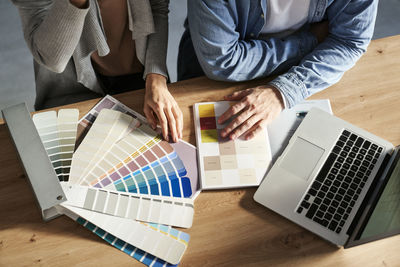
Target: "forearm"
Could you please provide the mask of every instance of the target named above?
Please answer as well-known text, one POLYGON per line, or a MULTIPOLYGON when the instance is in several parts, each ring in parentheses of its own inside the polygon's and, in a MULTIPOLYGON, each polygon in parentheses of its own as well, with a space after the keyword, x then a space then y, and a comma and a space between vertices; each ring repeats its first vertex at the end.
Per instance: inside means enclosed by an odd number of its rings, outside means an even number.
POLYGON ((372 37, 376 14, 377 4, 374 0, 368 1, 364 1, 360 4, 361 1, 352 1, 341 14, 337 14, 334 9, 328 11, 328 19, 331 19, 329 34, 327 38, 315 49, 302 60, 298 65, 293 67, 286 73, 277 77, 270 84, 278 88, 284 96, 289 108, 303 100, 309 96, 326 88, 338 82, 345 72, 355 65, 355 64, 365 51, 372 37))
POLYGON ((153 73, 163 75, 164 77, 168 77, 167 69, 166 64, 166 60, 168 40, 168 17, 169 7, 168 9, 169 1, 167 0, 152 0, 151 3, 154 22, 155 29, 155 33, 149 35, 148 38, 146 52, 145 64, 144 77, 148 76, 148 74, 153 73))
POLYGON ((70 59, 80 39, 85 19, 88 9, 81 9, 70 3, 69 0, 58 0, 49 5, 46 0, 43 5, 36 5, 22 1, 14 0, 14 4, 16 4, 19 9, 22 21, 24 34, 25 39, 36 61, 55 72, 62 72, 70 59))

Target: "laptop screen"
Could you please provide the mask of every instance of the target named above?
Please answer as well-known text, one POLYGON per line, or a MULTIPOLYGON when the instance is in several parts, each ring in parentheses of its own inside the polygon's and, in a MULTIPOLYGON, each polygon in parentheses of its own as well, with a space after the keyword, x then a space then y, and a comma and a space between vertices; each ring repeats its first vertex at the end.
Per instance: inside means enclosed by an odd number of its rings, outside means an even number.
POLYGON ((400 233, 400 161, 397 157, 397 161, 384 189, 364 228, 360 234, 359 232, 359 238, 358 242, 362 243, 394 235, 400 233))

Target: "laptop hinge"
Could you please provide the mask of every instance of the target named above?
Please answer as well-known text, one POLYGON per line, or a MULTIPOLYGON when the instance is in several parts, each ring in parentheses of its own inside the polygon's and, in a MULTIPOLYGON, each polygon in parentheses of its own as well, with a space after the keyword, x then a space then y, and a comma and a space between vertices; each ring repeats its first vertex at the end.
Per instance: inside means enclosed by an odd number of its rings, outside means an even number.
POLYGON ((394 168, 392 163, 400 157, 400 153, 398 153, 397 147, 392 154, 387 153, 377 173, 372 182, 370 187, 361 204, 351 224, 346 233, 350 236, 344 247, 345 248, 351 247, 357 245, 354 241, 358 240, 370 217, 385 187, 394 168))

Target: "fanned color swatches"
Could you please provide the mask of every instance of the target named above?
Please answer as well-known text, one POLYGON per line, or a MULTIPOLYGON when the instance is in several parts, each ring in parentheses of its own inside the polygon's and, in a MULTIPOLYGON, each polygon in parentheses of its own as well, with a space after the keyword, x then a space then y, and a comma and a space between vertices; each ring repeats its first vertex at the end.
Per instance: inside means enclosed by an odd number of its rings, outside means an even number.
MULTIPOLYGON (((78 128, 77 144, 80 144, 85 136, 92 126, 99 114, 104 109, 119 111, 132 117, 136 120, 140 122, 140 125, 148 126, 146 119, 140 114, 126 106, 108 94, 100 101, 79 121, 78 128)), ((191 191, 191 198, 196 198, 200 192, 200 184, 198 178, 197 158, 196 153, 196 147, 180 139, 179 142, 170 144, 165 142, 169 146, 173 148, 167 148, 167 152, 172 149, 179 157, 185 167, 187 174, 184 176, 190 179, 191 191)), ((94 170, 96 178, 100 177, 102 174, 106 174, 108 170, 106 166, 104 170, 94 170)), ((125 177, 127 175, 125 169, 121 169, 121 173, 117 173, 125 177)), ((177 196, 176 191, 171 192, 171 190, 176 189, 176 187, 170 189, 170 192, 173 196, 177 196)), ((111 180, 114 181, 118 179, 116 173, 111 180)), ((137 163, 130 163, 131 169, 135 169, 133 165, 137 163)), ((100 184, 95 187, 102 187, 106 185, 100 184)), ((151 134, 149 135, 154 135, 154 132, 150 128, 151 134)), ((104 183, 111 182, 110 180, 105 180, 104 183)), ((122 187, 123 183, 118 185, 116 186, 122 187)), ((169 177, 166 172, 166 180, 169 177)), ((157 166, 153 168, 160 170, 157 166)), ((152 136, 156 141, 157 137, 152 136)), ((172 183, 177 184, 177 180, 172 183)), ((140 193, 140 188, 136 189, 140 193)), ((89 180, 94 179, 91 176, 89 180)), ((115 167, 117 163, 113 163, 115 167)), ((88 177, 80 177, 86 179, 88 177)), ((175 180, 173 176, 171 180, 175 180)), ((129 192, 129 188, 125 189, 129 192)), ((163 156, 159 155, 160 159, 163 156)), ((124 166, 128 164, 125 162, 124 166)), ((146 189, 141 188, 142 191, 146 189)), ((155 187, 153 184, 153 190, 155 187)), ((157 148, 155 148, 156 152, 157 148)))
POLYGON ((187 172, 181 160, 169 143, 162 141, 155 131, 146 125, 142 125, 130 116, 114 110, 103 109, 74 155, 69 183, 100 187, 106 187, 114 190, 146 194, 181 197, 188 197, 192 195, 190 181, 186 176, 187 172))
POLYGON ((134 119, 130 116, 117 111, 105 109, 99 114, 96 122, 90 130, 85 138, 82 142, 73 156, 73 162, 69 179, 70 183, 79 183, 81 177, 85 177, 92 168, 114 144, 125 135, 126 135, 134 119))
POLYGON ((62 109, 58 111, 58 117, 55 111, 44 112, 33 115, 33 121, 54 168, 60 181, 67 181, 70 171, 71 161, 75 146, 75 142, 77 134, 77 129, 79 113, 78 109, 62 109))
POLYGON ((91 117, 90 130, 82 129, 86 133, 73 157, 71 171, 68 183, 62 185, 68 200, 63 207, 88 221, 117 239, 127 243, 126 246, 133 246, 146 253, 147 260, 140 262, 154 264, 154 259, 158 258, 172 264, 177 264, 182 256, 187 246, 178 246, 177 243, 169 244, 171 238, 176 241, 173 237, 155 234, 144 227, 139 227, 141 234, 136 236, 135 240, 129 240, 130 232, 126 231, 117 231, 105 225, 103 220, 113 221, 115 229, 128 229, 133 226, 131 222, 149 226, 153 230, 163 226, 157 224, 188 228, 192 225, 194 212, 193 206, 191 182, 187 175, 187 171, 182 161, 174 149, 169 143, 162 141, 159 135, 148 126, 134 117, 116 110, 102 108, 96 115, 91 117), (137 238, 148 241, 137 244, 137 238), (151 226, 142 222, 157 223, 151 226))
POLYGON ((107 188, 114 190, 146 194, 181 197, 190 197, 192 194, 190 182, 189 178, 185 177, 187 172, 181 160, 170 144, 162 140, 146 124, 141 126, 130 132, 126 137, 115 143, 108 154, 104 156, 102 160, 97 163, 85 180, 81 180, 80 184, 107 188))
MULTIPOLYGON (((35 114, 33 120, 68 200, 56 207, 59 211, 76 221, 112 245, 148 266, 176 266, 182 258, 189 241, 189 235, 174 229, 170 226, 190 228, 193 222, 194 208, 194 190, 197 190, 197 167, 194 181, 196 186, 192 187, 185 165, 171 144, 162 140, 158 134, 150 128, 140 116, 133 111, 127 112, 126 106, 107 96, 78 123, 79 110, 61 110, 57 113, 53 111, 35 114), (74 154, 75 143, 80 144, 74 154)), ((192 149, 190 145, 180 144, 188 154, 192 149)), ((192 165, 190 172, 194 172, 192 165)))

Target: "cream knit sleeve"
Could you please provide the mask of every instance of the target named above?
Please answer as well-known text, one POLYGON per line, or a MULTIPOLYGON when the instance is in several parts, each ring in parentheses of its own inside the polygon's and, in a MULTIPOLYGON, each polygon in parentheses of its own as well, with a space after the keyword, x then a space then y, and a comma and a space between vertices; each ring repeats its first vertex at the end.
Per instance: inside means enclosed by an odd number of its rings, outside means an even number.
POLYGON ((86 15, 90 7, 84 9, 80 9, 71 4, 68 0, 12 0, 18 9, 22 22, 24 37, 31 52, 35 60, 52 71, 59 73, 63 72, 73 53, 80 39, 86 15))

